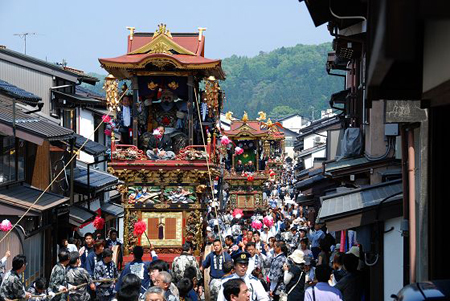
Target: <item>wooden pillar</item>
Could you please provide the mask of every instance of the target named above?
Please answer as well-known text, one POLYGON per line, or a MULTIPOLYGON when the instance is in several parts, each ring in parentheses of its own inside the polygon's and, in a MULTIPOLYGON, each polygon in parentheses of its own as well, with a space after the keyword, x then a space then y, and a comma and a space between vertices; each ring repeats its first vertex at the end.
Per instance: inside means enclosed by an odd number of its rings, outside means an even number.
POLYGON ((132 109, 133 119, 132 127, 133 133, 132 142, 133 140, 133 145, 138 146, 138 112, 137 105, 139 98, 138 92, 139 94, 138 85, 138 79, 135 75, 132 79, 133 99, 133 104, 132 109))
POLYGON ((195 103, 194 88, 194 79, 192 75, 188 75, 188 102, 187 106, 188 110, 188 129, 189 145, 193 145, 194 144, 193 137, 193 112, 195 103))

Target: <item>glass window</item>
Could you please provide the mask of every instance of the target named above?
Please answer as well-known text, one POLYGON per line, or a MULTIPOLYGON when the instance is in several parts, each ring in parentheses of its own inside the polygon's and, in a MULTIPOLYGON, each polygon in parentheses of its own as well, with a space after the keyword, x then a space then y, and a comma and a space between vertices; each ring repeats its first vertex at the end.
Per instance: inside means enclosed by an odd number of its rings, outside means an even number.
POLYGON ((25 141, 18 139, 19 146, 19 150, 20 151, 16 152, 15 142, 14 137, 10 136, 6 136, 0 135, 0 151, 1 149, 0 158, 0 184, 16 180, 16 173, 18 173, 18 180, 24 180, 25 166, 24 156, 25 146, 25 141), (18 163, 16 167, 16 155, 18 158, 18 163))

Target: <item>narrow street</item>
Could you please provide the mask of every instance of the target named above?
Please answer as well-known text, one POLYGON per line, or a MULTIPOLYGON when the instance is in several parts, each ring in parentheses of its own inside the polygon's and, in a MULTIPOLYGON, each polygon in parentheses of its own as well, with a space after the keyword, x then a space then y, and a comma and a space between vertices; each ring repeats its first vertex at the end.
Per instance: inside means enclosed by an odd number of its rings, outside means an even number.
POLYGON ((20 4, 9 1, 0 4, 0 230, 0 301, 35 300, 109 301, 114 300, 181 301, 450 300, 450 264, 445 259, 445 217, 449 207, 445 175, 450 166, 446 156, 446 119, 450 114, 450 1, 301 0, 275 4, 258 1, 223 3, 195 2, 195 7, 178 0, 167 10, 158 12, 159 23, 150 17, 158 6, 143 1, 105 8, 99 3, 70 4, 63 15, 61 3, 37 3, 27 0, 20 4), (21 13, 24 24, 16 24, 21 13))

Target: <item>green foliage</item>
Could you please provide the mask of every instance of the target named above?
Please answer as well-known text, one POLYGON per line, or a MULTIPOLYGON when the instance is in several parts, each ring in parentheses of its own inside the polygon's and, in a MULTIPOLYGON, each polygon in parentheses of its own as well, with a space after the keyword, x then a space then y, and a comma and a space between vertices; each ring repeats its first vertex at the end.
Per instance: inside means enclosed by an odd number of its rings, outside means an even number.
POLYGON ((227 98, 224 111, 233 111, 236 117, 240 117, 244 110, 248 112, 251 119, 257 118, 257 111, 265 111, 272 117, 282 117, 294 113, 298 113, 304 116, 311 116, 312 106, 316 112, 329 108, 328 102, 331 94, 343 89, 343 79, 328 75, 325 68, 327 53, 332 50, 330 42, 318 45, 298 45, 294 47, 285 47, 266 53, 262 52, 258 55, 252 58, 236 56, 224 59, 222 65, 228 77, 221 85, 226 94, 227 98))
MULTIPOLYGON (((343 78, 329 76, 326 72, 325 66, 327 54, 331 49, 330 42, 318 45, 299 45, 292 47, 283 47, 267 53, 262 52, 254 57, 243 57, 234 55, 223 60, 222 65, 227 75, 227 79, 220 84, 227 95, 224 111, 233 111, 238 118, 242 115, 244 110, 248 112, 250 119, 257 118, 257 112, 264 111, 272 118, 277 118, 296 113, 310 117, 313 109, 317 117, 319 111, 329 108, 328 102, 331 94, 343 90, 343 78)), ((101 81, 94 86, 82 84, 86 88, 104 94, 102 87, 106 74, 88 73, 101 81)))

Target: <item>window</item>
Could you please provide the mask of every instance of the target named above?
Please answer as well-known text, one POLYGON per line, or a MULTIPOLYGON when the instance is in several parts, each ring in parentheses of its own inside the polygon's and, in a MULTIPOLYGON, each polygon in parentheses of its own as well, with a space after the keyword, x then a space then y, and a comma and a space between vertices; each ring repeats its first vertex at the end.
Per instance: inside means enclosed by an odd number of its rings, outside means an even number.
POLYGON ((6 136, 0 135, 0 151, 1 149, 0 158, 0 184, 9 182, 17 180, 24 180, 24 147, 25 141, 18 139, 19 150, 20 151, 16 152, 15 138, 11 136, 6 136), (17 165, 16 162, 16 156, 17 158, 17 165))

